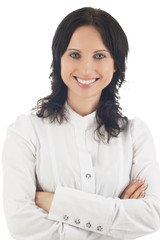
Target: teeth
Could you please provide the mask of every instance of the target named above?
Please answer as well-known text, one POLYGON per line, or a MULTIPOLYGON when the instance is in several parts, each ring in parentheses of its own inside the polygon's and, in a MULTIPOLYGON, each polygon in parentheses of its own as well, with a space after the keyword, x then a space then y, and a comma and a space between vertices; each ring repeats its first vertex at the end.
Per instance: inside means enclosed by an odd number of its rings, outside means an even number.
POLYGON ((95 82, 97 79, 96 78, 91 80, 83 80, 76 77, 76 79, 79 83, 84 84, 89 84, 95 82))

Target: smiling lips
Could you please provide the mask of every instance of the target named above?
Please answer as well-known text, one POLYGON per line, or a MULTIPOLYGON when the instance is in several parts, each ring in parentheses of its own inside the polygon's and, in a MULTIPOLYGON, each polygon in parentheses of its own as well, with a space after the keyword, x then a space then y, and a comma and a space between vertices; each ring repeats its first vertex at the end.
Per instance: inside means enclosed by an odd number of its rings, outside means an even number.
POLYGON ((74 76, 74 77, 78 82, 79 83, 85 85, 89 85, 93 83, 99 79, 100 78, 96 78, 84 79, 74 76))

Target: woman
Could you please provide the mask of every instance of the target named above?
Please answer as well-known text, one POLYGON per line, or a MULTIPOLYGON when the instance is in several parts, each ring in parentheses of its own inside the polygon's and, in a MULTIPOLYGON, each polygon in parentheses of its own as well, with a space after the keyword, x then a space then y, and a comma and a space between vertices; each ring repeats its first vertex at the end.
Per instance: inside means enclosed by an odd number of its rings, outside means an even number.
POLYGON ((52 49, 53 57, 51 78, 52 82, 52 93, 48 96, 39 100, 36 109, 36 114, 18 117, 15 123, 9 127, 3 155, 4 179, 4 208, 9 229, 11 234, 15 239, 40 240, 62 239, 69 240, 87 239, 91 240, 124 239, 132 239, 156 231, 160 225, 160 172, 155 156, 155 152, 152 137, 146 125, 139 119, 129 120, 123 115, 118 101, 119 97, 118 91, 125 79, 125 62, 128 52, 128 42, 124 32, 116 20, 103 10, 90 8, 83 8, 75 11, 66 16, 58 27, 53 40, 52 49))

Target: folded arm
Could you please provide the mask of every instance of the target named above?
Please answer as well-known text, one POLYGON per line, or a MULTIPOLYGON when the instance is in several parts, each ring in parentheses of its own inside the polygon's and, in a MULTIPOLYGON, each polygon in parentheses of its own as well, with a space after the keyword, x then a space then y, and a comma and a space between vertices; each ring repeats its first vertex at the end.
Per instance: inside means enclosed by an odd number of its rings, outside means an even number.
POLYGON ((131 172, 131 181, 137 178, 144 179, 148 187, 144 198, 136 199, 120 199, 120 197, 110 198, 106 198, 102 196, 74 189, 63 187, 59 187, 56 189, 52 204, 49 213, 48 218, 56 221, 65 223, 78 228, 98 233, 100 234, 117 238, 126 238, 131 239, 151 233, 159 229, 160 225, 160 171, 158 163, 155 156, 155 151, 152 137, 146 125, 142 122, 136 119, 130 128, 133 144, 133 160, 131 172))
MULTIPOLYGON (((64 226, 68 226, 73 229, 78 229, 83 233, 88 231, 105 236, 109 236, 117 238, 135 238, 156 231, 160 225, 160 173, 158 164, 155 160, 155 153, 152 139, 147 128, 140 124, 136 126, 135 123, 133 127, 138 128, 138 134, 133 134, 133 148, 134 155, 133 160, 133 164, 131 172, 131 181, 137 178, 145 179, 148 184, 145 197, 140 199, 134 199, 106 198, 100 195, 92 194, 82 191, 65 187, 57 187, 53 199, 50 198, 51 205, 44 210, 42 206, 40 207, 36 205, 36 184, 35 171, 36 165, 35 148, 29 136, 33 131, 27 118, 22 116, 14 126, 10 127, 4 148, 3 157, 4 193, 4 209, 9 229, 12 236, 17 239, 30 240, 59 239, 63 234, 64 226)), ((80 231, 77 232, 79 237, 80 231)))
MULTIPOLYGON (((127 187, 123 192, 120 197, 120 199, 137 199, 144 198, 145 194, 145 190, 147 189, 148 185, 149 184, 145 184, 145 180, 141 180, 137 178, 127 186, 127 187)), ((54 193, 46 192, 36 192, 35 201, 36 205, 41 208, 45 211, 49 213, 52 203, 54 195, 54 193)))
POLYGON ((17 120, 15 124, 8 129, 8 133, 7 138, 4 145, 3 156, 3 200, 4 210, 9 230, 12 237, 18 240, 41 240, 48 239, 46 240, 60 239, 60 235, 63 234, 63 223, 48 219, 48 213, 44 210, 35 204, 36 186, 36 167, 35 148, 30 139, 30 134, 34 132, 27 118, 22 116, 17 120))

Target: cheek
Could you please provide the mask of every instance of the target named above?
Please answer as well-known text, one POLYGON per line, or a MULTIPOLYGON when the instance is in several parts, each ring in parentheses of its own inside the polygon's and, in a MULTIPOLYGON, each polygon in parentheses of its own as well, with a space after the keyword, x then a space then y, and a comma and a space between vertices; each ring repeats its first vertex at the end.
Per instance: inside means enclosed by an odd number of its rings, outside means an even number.
POLYGON ((61 61, 61 75, 63 82, 64 80, 64 83, 67 76, 67 72, 68 74, 67 69, 68 69, 66 65, 66 64, 63 63, 63 61, 61 61))
POLYGON ((63 60, 65 61, 61 60, 61 76, 63 80, 64 78, 64 80, 70 76, 72 72, 72 68, 71 64, 67 61, 63 60))
POLYGON ((109 66, 108 66, 103 69, 103 73, 102 73, 104 81, 104 85, 106 86, 109 85, 112 80, 113 76, 115 71, 113 65, 109 66))
POLYGON ((61 64, 61 75, 62 81, 64 79, 65 75, 65 70, 61 64))
POLYGON ((114 74, 115 70, 113 65, 109 65, 111 66, 105 66, 105 67, 101 69, 101 72, 104 78, 112 78, 113 74, 114 74))

